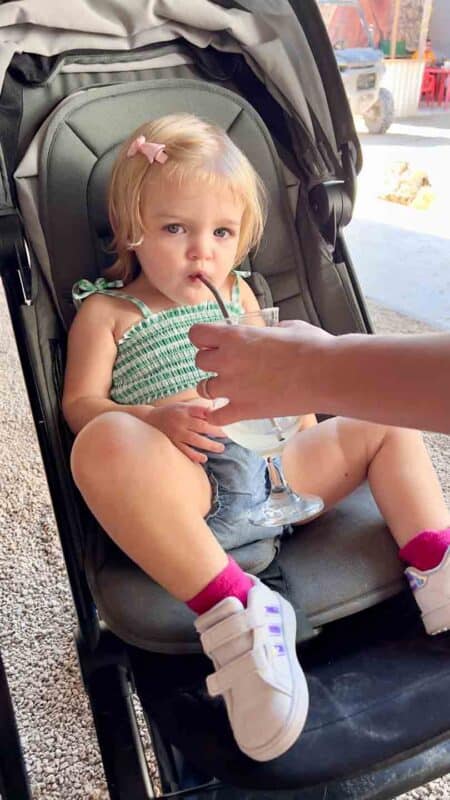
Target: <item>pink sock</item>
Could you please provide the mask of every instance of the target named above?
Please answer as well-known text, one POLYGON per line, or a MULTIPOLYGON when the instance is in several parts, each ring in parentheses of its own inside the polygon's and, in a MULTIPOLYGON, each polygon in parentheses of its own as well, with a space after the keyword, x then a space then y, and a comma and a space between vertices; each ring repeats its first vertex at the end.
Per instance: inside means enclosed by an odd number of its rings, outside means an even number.
POLYGON ((196 595, 187 602, 188 607, 198 614, 203 614, 219 602, 229 596, 237 597, 246 607, 247 596, 250 590, 254 585, 250 578, 243 572, 233 558, 228 557, 228 563, 226 567, 196 595))
POLYGON ((431 569, 439 565, 443 558, 447 549, 450 545, 450 527, 440 531, 424 531, 418 534, 403 547, 399 551, 399 557, 408 564, 422 570, 426 570, 431 569))

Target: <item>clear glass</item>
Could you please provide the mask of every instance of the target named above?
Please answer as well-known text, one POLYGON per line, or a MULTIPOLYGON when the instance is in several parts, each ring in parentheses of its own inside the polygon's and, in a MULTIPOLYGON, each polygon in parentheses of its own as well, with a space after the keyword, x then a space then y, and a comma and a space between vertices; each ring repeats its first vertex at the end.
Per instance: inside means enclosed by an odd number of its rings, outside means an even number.
MULTIPOLYGON (((301 416, 288 416, 267 419, 243 420, 222 427, 227 436, 240 445, 257 453, 266 459, 271 486, 270 493, 266 501, 251 512, 249 519, 253 524, 268 527, 285 525, 306 520, 314 517, 324 509, 324 502, 319 496, 297 494, 289 487, 284 476, 279 458, 274 461, 274 457, 281 454, 287 441, 298 432, 301 420, 301 416)), ((276 325, 278 321, 278 308, 266 308, 258 311, 228 318, 229 324, 254 325, 259 327, 276 325)), ((224 399, 219 399, 216 405, 223 404, 224 399)))

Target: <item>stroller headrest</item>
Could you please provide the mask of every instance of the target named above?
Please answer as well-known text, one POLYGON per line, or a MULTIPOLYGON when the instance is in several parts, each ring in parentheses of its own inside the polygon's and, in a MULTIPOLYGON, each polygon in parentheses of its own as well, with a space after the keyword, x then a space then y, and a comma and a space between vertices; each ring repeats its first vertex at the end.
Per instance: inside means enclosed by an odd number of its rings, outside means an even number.
POLYGON ((71 299, 71 287, 81 276, 95 280, 112 261, 113 255, 108 248, 111 236, 107 215, 107 190, 112 165, 119 146, 132 130, 149 119, 176 111, 192 111, 224 128, 239 147, 244 151, 263 179, 269 195, 270 212, 265 234, 258 252, 252 260, 255 270, 268 277, 292 271, 299 257, 299 248, 283 172, 269 132, 255 110, 245 99, 217 85, 191 79, 161 80, 86 89, 66 99, 54 112, 39 135, 35 163, 38 191, 33 187, 33 171, 28 158, 27 169, 17 170, 18 195, 24 197, 23 209, 31 219, 25 219, 27 231, 50 286, 62 318, 67 325, 74 314, 71 299), (34 191, 35 203, 29 203, 34 191))

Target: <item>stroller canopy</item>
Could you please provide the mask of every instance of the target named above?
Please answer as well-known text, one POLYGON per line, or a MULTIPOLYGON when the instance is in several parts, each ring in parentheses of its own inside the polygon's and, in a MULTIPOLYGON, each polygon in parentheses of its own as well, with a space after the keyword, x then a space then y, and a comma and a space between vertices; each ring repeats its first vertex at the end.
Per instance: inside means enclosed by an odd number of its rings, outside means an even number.
POLYGON ((13 59, 28 83, 38 82, 60 70, 76 70, 76 61, 91 60, 94 70, 96 50, 101 61, 101 51, 117 51, 119 64, 121 53, 137 49, 139 61, 145 57, 144 49, 180 38, 198 48, 211 48, 228 53, 239 53, 281 106, 300 124, 311 145, 311 185, 321 182, 334 173, 340 162, 340 145, 352 141, 355 165, 359 169, 361 160, 358 141, 342 88, 337 82, 324 88, 321 74, 328 74, 327 63, 334 61, 331 73, 336 72, 333 51, 324 52, 322 23, 319 14, 312 13, 311 6, 294 10, 288 0, 250 0, 214 2, 203 0, 181 3, 177 0, 129 0, 125 6, 118 4, 96 5, 87 0, 76 0, 62 5, 56 0, 19 0, 0 7, 0 85, 2 85, 9 65, 13 59), (39 54, 43 59, 25 64, 19 54, 39 54), (320 47, 314 48, 314 35, 320 37, 320 47))

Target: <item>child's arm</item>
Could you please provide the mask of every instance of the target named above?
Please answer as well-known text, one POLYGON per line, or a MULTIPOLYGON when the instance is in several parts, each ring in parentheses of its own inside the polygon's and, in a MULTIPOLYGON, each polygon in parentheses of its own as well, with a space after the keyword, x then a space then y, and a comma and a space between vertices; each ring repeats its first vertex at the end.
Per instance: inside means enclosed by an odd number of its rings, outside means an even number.
POLYGON ((84 301, 69 331, 67 362, 62 405, 65 418, 72 431, 77 434, 90 420, 107 411, 119 411, 126 412, 161 430, 188 457, 194 462, 203 463, 207 460, 206 454, 200 451, 223 452, 223 443, 208 438, 224 435, 220 428, 207 422, 207 408, 181 402, 159 408, 149 404, 135 405, 118 404, 109 399, 112 373, 117 351, 114 334, 115 321, 110 300, 97 294, 84 301))
POLYGON ((109 399, 112 372, 117 350, 114 335, 114 318, 111 304, 109 299, 96 294, 84 301, 75 318, 69 331, 67 359, 62 404, 63 414, 69 426, 74 433, 78 433, 89 421, 104 412, 112 410, 121 410, 145 420, 154 406, 148 405, 133 405, 127 406, 116 403, 109 399))

